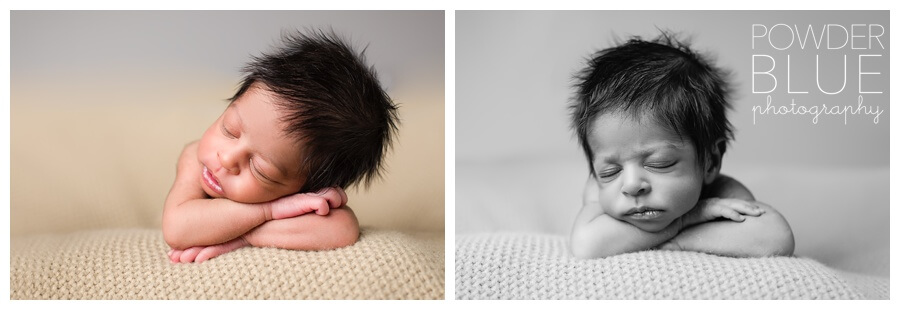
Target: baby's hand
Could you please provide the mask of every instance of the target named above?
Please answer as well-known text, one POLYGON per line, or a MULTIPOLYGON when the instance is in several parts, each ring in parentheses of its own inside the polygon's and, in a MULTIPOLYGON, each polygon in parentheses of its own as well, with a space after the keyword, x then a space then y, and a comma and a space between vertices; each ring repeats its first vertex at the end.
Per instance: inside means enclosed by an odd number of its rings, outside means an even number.
POLYGON ((754 203, 746 200, 725 198, 710 198, 701 200, 698 203, 693 209, 683 216, 683 221, 684 227, 707 222, 720 218, 725 218, 737 222, 744 222, 745 216, 760 216, 766 212, 754 203))
POLYGON ((347 194, 339 187, 323 188, 315 193, 301 193, 283 197, 270 203, 271 220, 289 218, 312 212, 323 216, 328 214, 331 208, 338 208, 347 204, 347 194))
POLYGON ((242 238, 238 238, 225 243, 209 246, 199 246, 193 247, 183 250, 177 250, 173 249, 169 251, 168 255, 172 263, 186 263, 195 262, 200 263, 220 255, 250 245, 242 238))

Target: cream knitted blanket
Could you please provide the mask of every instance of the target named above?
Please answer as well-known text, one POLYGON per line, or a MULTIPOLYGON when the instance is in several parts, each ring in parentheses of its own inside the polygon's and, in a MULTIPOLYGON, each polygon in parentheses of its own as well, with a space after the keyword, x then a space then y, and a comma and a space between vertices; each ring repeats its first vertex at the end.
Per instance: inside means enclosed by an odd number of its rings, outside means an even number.
POLYGON ((857 277, 849 281, 838 272, 810 259, 793 257, 739 258, 723 257, 694 252, 648 251, 619 255, 603 259, 587 260, 576 259, 569 254, 564 237, 560 236, 520 233, 456 235, 455 291, 457 299, 852 299, 888 297, 888 280, 883 278, 857 277), (863 292, 860 287, 868 288, 869 292, 863 292), (853 286, 850 282, 862 284, 853 286))
POLYGON ((173 264, 165 257, 168 249, 159 230, 141 229, 120 229, 81 232, 59 235, 42 235, 10 238, 10 299, 444 299, 444 252, 443 233, 409 234, 392 231, 364 229, 356 245, 329 251, 309 252, 267 248, 243 248, 199 264, 173 264))

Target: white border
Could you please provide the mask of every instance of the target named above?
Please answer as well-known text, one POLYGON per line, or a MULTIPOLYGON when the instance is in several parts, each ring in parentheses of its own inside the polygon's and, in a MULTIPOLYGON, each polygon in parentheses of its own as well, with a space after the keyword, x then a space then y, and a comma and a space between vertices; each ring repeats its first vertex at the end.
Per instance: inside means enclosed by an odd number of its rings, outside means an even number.
MULTIPOLYGON (((58 9, 145 9, 204 10, 208 9, 245 10, 291 9, 318 10, 351 9, 356 10, 390 10, 394 9, 445 10, 445 254, 445 301, 404 302, 362 301, 303 301, 302 306, 356 309, 364 307, 414 309, 427 308, 485 308, 499 306, 530 309, 554 307, 577 308, 618 307, 676 308, 697 307, 721 308, 726 306, 730 308, 789 307, 795 308, 809 306, 808 302, 785 302, 757 301, 737 303, 711 302, 571 301, 455 301, 455 284, 455 91, 455 10, 601 10, 646 9, 662 10, 711 9, 722 10, 726 9, 853 10, 881 10, 898 8, 898 2, 861 0, 845 1, 805 1, 763 0, 734 3, 727 1, 671 1, 655 0, 633 1, 579 1, 567 0, 520 2, 479 0, 439 1, 349 1, 297 1, 293 2, 269 0, 217 2, 164 0, 142 3, 95 1, 24 1, 14 0, 6 2, 9 10, 58 9)), ((3 275, 9 279, 9 166, 10 146, 9 65, 7 61, 3 96, 4 114, 3 156, 5 167, 2 192, 6 215, 3 243, 3 275)), ((201 304, 192 301, 158 303, 154 302, 40 302, 8 301, 4 309, 38 306, 66 306, 119 309, 123 306, 155 309, 161 306, 197 306, 201 304)), ((256 305, 256 302, 206 301, 202 306, 235 308, 256 305)), ((863 302, 865 307, 889 308, 892 301, 838 302, 828 304, 840 306, 856 306, 863 302)), ((9 11, 2 19, 7 57, 9 54, 9 11)), ((279 308, 298 307, 297 301, 268 302, 263 306, 279 308)), ((900 298, 896 272, 891 272, 891 296, 900 298)), ((9 281, 1 281, 0 288, 5 296, 9 296, 9 281)), ((898 168, 894 166, 890 170, 891 180, 897 179, 898 168)), ((898 222, 898 212, 892 212, 891 224, 898 222)), ((898 133, 892 123, 890 136, 897 137, 898 133)), ((890 240, 898 240, 897 232, 893 229, 890 240)), ((896 202, 891 198, 890 207, 895 210, 896 202)), ((896 72, 896 57, 890 68, 896 72)), ((898 255, 892 250, 892 265, 898 255)), ((898 155, 892 147, 892 161, 898 155)), ((898 37, 892 32, 890 37, 893 42, 898 37)), ((890 12, 892 19, 897 20, 894 12, 890 12)), ((898 113, 890 112, 891 119, 898 113)))
POLYGON ((445 21, 445 139, 445 256, 445 300, 455 300, 455 200, 455 127, 455 52, 455 11, 447 10, 444 15, 445 21))

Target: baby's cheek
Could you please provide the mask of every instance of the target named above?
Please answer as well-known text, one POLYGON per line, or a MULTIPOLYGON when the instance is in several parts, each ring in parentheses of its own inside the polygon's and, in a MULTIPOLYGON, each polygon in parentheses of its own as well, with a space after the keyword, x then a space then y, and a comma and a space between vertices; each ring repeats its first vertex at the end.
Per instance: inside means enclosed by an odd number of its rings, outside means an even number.
POLYGON ((622 206, 621 197, 617 196, 615 191, 609 191, 605 189, 600 191, 600 196, 598 201, 604 213, 618 219, 621 219, 621 214, 623 211, 622 209, 627 207, 622 206))
POLYGON ((235 179, 231 179, 227 182, 223 182, 223 186, 226 194, 224 198, 234 201, 244 203, 255 203, 250 195, 249 196, 246 190, 246 186, 239 180, 235 179))
POLYGON ((234 199, 231 200, 247 203, 260 203, 272 201, 282 197, 283 195, 279 195, 278 191, 265 188, 255 182, 255 180, 242 180, 245 182, 236 182, 233 186, 234 199))
POLYGON ((695 185, 690 182, 679 182, 679 184, 674 184, 671 188, 667 190, 668 193, 667 198, 673 211, 677 216, 681 216, 691 210, 696 205, 699 200, 700 192, 700 187, 695 185))
POLYGON ((601 190, 599 191, 597 199, 601 206, 605 213, 609 211, 609 205, 611 201, 610 196, 611 196, 606 188, 601 188, 601 190))

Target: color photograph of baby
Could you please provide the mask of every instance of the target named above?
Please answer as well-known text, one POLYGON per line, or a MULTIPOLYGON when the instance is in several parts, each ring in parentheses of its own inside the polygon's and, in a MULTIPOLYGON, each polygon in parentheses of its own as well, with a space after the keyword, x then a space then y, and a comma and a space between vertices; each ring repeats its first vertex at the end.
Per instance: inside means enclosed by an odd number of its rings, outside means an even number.
POLYGON ((444 299, 444 19, 443 11, 12 11, 11 20, 10 299, 444 299))

